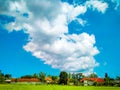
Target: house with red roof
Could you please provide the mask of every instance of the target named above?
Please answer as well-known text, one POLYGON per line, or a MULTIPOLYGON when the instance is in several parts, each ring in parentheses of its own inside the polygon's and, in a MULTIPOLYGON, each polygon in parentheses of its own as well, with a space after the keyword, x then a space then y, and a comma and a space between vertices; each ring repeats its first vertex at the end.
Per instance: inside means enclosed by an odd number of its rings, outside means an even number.
MULTIPOLYGON (((20 83, 41 83, 40 79, 36 78, 20 78, 16 79, 14 78, 10 81, 20 83)), ((53 82, 52 78, 48 77, 46 77, 45 80, 47 83, 52 83, 53 82)))
POLYGON ((40 80, 36 78, 21 78, 17 80, 19 81, 17 82, 40 82, 40 80))
POLYGON ((48 77, 46 77, 45 80, 47 83, 52 83, 53 82, 52 78, 48 77))
POLYGON ((96 82, 97 83, 104 83, 104 79, 100 78, 84 78, 79 81, 81 82, 85 85, 84 86, 92 85, 96 82))
POLYGON ((15 78, 11 79, 12 84, 13 83, 17 83, 15 82, 22 84, 28 84, 26 83, 35 84, 40 83, 40 80, 37 78, 20 78, 16 79, 15 78))

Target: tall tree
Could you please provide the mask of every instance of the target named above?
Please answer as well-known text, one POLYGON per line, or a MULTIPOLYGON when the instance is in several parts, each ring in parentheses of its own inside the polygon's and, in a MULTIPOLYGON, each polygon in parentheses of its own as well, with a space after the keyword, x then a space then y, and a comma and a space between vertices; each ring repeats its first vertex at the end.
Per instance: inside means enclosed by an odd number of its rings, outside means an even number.
POLYGON ((53 83, 57 83, 58 82, 58 78, 60 77, 57 76, 51 76, 51 77, 53 81, 53 83))
POLYGON ((107 73, 105 73, 105 77, 104 78, 106 87, 108 84, 109 86, 110 79, 107 73))
POLYGON ((0 69, 0 83, 4 83, 4 75, 0 69))
POLYGON ((80 80, 83 76, 83 74, 81 73, 73 73, 72 75, 72 79, 71 80, 74 84, 75 85, 79 85, 80 84, 80 80))
POLYGON ((39 79, 42 81, 40 82, 45 82, 45 78, 46 74, 44 72, 40 72, 39 75, 39 79))
POLYGON ((82 73, 78 73, 76 74, 77 76, 78 81, 79 80, 83 78, 83 74, 82 73))
POLYGON ((118 76, 117 75, 116 80, 120 80, 120 76, 118 76))
POLYGON ((36 73, 34 73, 33 76, 33 78, 38 78, 38 74, 36 73))
POLYGON ((108 78, 108 74, 106 72, 105 74, 105 78, 108 78))
POLYGON ((71 79, 72 78, 72 74, 70 73, 68 73, 68 78, 71 79))
POLYGON ((11 74, 5 74, 4 78, 5 76, 5 79, 10 79, 11 78, 11 74))
POLYGON ((68 77, 67 79, 68 75, 67 72, 64 71, 60 72, 60 76, 59 74, 60 79, 59 84, 62 84, 67 85, 67 83, 68 77))

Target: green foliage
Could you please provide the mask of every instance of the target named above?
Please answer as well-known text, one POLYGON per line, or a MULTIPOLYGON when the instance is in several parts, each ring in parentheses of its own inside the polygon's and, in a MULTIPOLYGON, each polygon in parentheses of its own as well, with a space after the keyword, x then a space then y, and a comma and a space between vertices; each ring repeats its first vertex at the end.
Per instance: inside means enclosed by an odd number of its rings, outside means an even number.
POLYGON ((93 73, 89 75, 89 78, 97 78, 98 77, 97 74, 93 73))
MULTIPOLYGON (((85 83, 80 82, 81 79, 85 77, 82 73, 76 73, 70 74, 72 73, 66 74, 68 73, 63 71, 61 72, 60 73, 59 77, 57 76, 48 75, 48 78, 49 76, 52 80, 51 84, 59 84, 57 83, 64 85, 68 85, 66 84, 71 85, 77 85, 75 86, 79 85, 83 85, 85 83)), ((109 77, 107 73, 105 73, 104 80, 106 82, 102 83, 98 83, 96 82, 95 81, 94 86, 115 86, 120 87, 120 76, 117 76, 116 79, 112 78, 109 77)), ((46 74, 44 72, 40 72, 39 74, 34 73, 33 75, 25 75, 20 78, 39 78, 42 83, 40 84, 46 84, 45 80, 46 74)), ((0 71, 0 85, 2 82, 2 84, 6 82, 7 84, 7 79, 12 79, 11 74, 5 74, 1 72, 3 71, 0 71)), ((90 78, 94 78, 98 77, 97 74, 93 73, 88 76, 90 78)), ((18 78, 16 78, 15 81, 16 83, 18 80, 18 78)))
POLYGON ((74 84, 75 85, 79 85, 79 83, 78 79, 72 79, 72 81, 74 84))
POLYGON ((32 75, 25 75, 20 77, 23 78, 29 78, 27 79, 32 78, 40 78, 37 76, 39 75, 35 73, 32 75))
POLYGON ((108 74, 106 72, 105 74, 105 78, 108 78, 108 74))
POLYGON ((4 78, 5 76, 5 79, 11 79, 11 74, 5 74, 4 78))
POLYGON ((76 75, 78 80, 79 80, 84 77, 82 73, 77 73, 76 75))
POLYGON ((72 78, 72 74, 70 73, 68 73, 68 78, 71 79, 72 78))
POLYGON ((58 80, 58 76, 52 76, 52 80, 54 81, 58 80))
POLYGON ((62 84, 67 85, 68 75, 65 71, 61 71, 63 72, 60 72, 60 76, 58 77, 60 77, 59 84, 62 84))
POLYGON ((4 75, 0 69, 0 83, 4 83, 4 78, 5 80, 4 75))
POLYGON ((118 76, 117 75, 116 80, 120 80, 120 76, 118 76))
POLYGON ((74 72, 73 74, 69 74, 69 78, 70 76, 69 80, 70 78, 69 83, 73 83, 75 85, 81 85, 79 84, 83 85, 80 83, 80 81, 83 77, 83 74, 81 73, 77 73, 75 74, 74 72))
POLYGON ((23 75, 25 76, 21 76, 21 78, 33 78, 33 76, 31 75, 23 75))
POLYGON ((33 76, 33 78, 39 78, 38 74, 34 73, 33 76))
POLYGON ((40 72, 39 74, 39 78, 41 82, 45 82, 45 78, 46 74, 44 72, 40 72))
POLYGON ((105 73, 105 79, 104 77, 105 84, 103 85, 108 86, 110 82, 110 78, 109 78, 107 73, 105 73))
POLYGON ((94 81, 93 86, 104 86, 104 83, 95 82, 94 81))
POLYGON ((52 80, 53 80, 52 84, 58 84, 59 78, 58 76, 51 76, 52 80))

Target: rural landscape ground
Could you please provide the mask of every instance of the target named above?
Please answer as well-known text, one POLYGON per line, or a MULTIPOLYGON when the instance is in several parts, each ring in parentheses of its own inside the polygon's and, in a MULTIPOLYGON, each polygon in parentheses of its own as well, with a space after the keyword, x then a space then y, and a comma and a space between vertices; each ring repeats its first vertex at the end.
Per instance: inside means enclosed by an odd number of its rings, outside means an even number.
POLYGON ((53 85, 13 85, 4 84, 0 85, 0 90, 120 90, 120 87, 103 87, 105 86, 101 87, 89 86, 67 86, 53 85))

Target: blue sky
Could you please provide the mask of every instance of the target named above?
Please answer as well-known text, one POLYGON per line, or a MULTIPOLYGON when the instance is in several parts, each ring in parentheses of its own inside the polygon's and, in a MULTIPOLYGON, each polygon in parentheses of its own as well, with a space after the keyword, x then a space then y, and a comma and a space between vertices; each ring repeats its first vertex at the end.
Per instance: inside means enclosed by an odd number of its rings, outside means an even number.
POLYGON ((83 0, 67 0, 57 1, 53 0, 49 1, 45 0, 30 0, 32 1, 26 0, 1 0, 0 3, 0 69, 5 73, 11 73, 13 77, 19 77, 23 75, 37 73, 41 71, 45 72, 47 74, 55 75, 59 75, 59 72, 62 70, 69 72, 81 72, 87 75, 94 72, 98 74, 100 77, 104 77, 104 73, 108 73, 109 76, 112 77, 120 76, 120 63, 119 59, 120 55, 120 39, 119 41, 120 35, 120 1, 118 0, 106 1, 108 0, 87 0, 89 1, 83 0))

